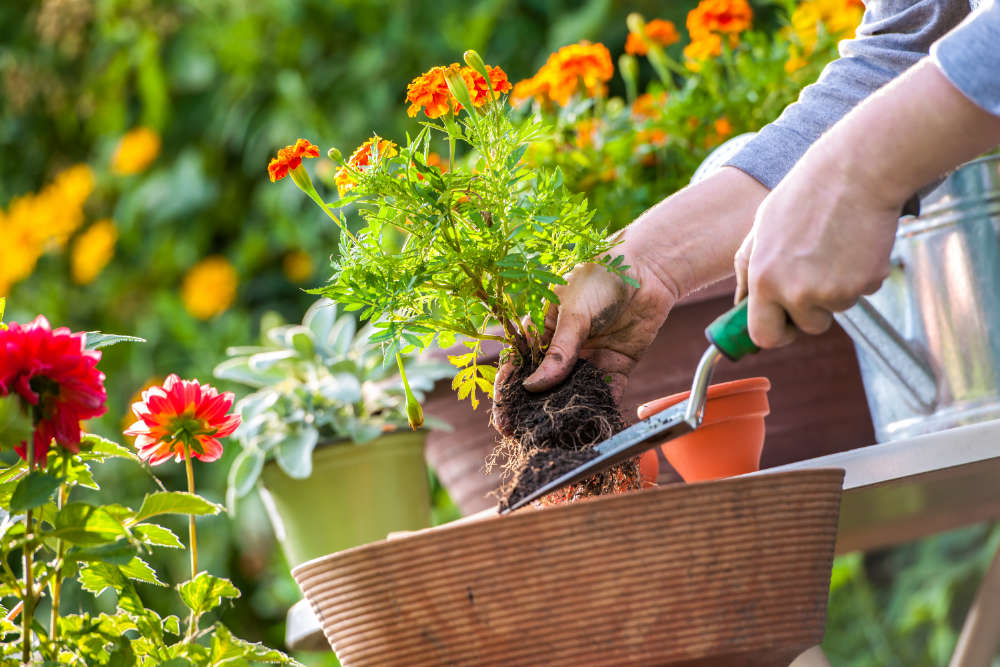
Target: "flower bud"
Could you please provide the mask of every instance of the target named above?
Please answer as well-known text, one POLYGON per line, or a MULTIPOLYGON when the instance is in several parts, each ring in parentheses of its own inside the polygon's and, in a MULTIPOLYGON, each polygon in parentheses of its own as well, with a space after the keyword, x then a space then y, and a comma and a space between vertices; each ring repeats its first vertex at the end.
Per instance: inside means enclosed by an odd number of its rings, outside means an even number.
POLYGON ((458 102, 471 114, 474 112, 470 94, 468 88, 457 65, 446 69, 445 78, 448 89, 458 102))
POLYGON ((331 147, 328 152, 328 158, 338 165, 343 163, 343 157, 341 151, 335 147, 331 147))
POLYGON ((633 12, 627 15, 626 22, 627 26, 630 32, 643 35, 645 31, 645 21, 642 15, 636 12, 633 12))
POLYGON ((473 69, 488 81, 490 80, 485 64, 483 60, 478 52, 470 49, 465 52, 463 58, 467 65, 473 69))
POLYGON ((412 393, 408 393, 406 401, 406 412, 409 425, 413 430, 417 430, 423 425, 424 419, 422 408, 418 401, 413 397, 412 393))

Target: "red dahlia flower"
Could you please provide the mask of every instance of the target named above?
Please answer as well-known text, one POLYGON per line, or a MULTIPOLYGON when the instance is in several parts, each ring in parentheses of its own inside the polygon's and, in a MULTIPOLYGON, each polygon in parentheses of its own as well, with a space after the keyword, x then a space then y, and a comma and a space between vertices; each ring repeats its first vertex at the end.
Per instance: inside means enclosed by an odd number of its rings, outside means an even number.
POLYGON ((142 400, 132 405, 132 410, 138 420, 123 433, 134 437, 139 457, 153 465, 163 463, 173 456, 176 462, 184 460, 186 446, 194 458, 207 462, 219 459, 223 450, 218 438, 231 435, 240 423, 240 416, 227 414, 233 405, 234 395, 228 392, 221 394, 212 386, 200 384, 197 380, 182 380, 175 374, 170 374, 162 386, 152 386, 141 394, 142 400))
MULTIPOLYGON (((33 459, 43 464, 52 442, 72 452, 78 452, 81 436, 80 421, 100 416, 105 412, 106 392, 103 384, 105 375, 96 368, 101 352, 85 349, 85 334, 72 332, 64 326, 53 330, 44 316, 40 315, 27 326, 12 322, 6 330, 0 330, 0 397, 16 393, 29 409, 34 422, 33 459)), ((27 441, 14 446, 21 458, 27 459, 27 441)))

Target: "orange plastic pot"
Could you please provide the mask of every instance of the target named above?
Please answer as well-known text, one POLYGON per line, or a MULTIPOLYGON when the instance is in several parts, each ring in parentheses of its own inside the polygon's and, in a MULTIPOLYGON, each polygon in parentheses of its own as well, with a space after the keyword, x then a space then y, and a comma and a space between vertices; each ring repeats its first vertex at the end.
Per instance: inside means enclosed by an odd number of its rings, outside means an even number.
MULTIPOLYGON (((687 483, 717 479, 758 471, 765 434, 764 418, 769 412, 767 393, 771 386, 768 378, 756 377, 712 385, 708 389, 704 418, 701 426, 693 432, 660 445, 666 458, 687 483)), ((690 392, 683 392, 651 401, 639 407, 638 416, 643 419, 687 399, 690 392)))

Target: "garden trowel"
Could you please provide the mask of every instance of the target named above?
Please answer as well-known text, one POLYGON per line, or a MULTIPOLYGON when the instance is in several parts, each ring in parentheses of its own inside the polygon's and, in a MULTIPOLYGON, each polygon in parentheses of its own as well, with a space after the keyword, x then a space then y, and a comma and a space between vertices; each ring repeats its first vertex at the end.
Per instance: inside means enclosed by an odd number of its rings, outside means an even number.
POLYGON ((735 361, 760 350, 749 337, 747 321, 747 299, 712 322, 705 331, 710 344, 702 356, 695 371, 690 394, 688 399, 629 427, 594 447, 596 457, 546 484, 500 511, 505 513, 522 507, 561 488, 583 480, 658 445, 688 433, 699 427, 703 419, 707 392, 714 369, 722 356, 735 361))

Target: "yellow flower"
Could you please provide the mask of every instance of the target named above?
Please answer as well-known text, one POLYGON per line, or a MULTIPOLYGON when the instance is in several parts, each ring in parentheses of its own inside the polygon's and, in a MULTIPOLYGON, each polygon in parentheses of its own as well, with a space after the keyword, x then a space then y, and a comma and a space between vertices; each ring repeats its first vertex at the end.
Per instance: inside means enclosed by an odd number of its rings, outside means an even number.
POLYGON ((312 260, 308 253, 300 249, 296 249, 285 255, 282 264, 282 268, 285 276, 293 283, 300 283, 304 282, 312 276, 314 268, 312 260))
POLYGON ((802 68, 808 63, 808 58, 816 49, 820 34, 820 25, 824 28, 826 33, 838 40, 854 37, 855 32, 862 19, 864 7, 858 0, 806 0, 795 9, 790 19, 790 26, 784 30, 784 37, 792 41, 789 59, 786 63, 785 70, 790 73, 802 68))
POLYGON ((185 307, 190 314, 196 318, 206 320, 227 310, 232 304, 236 296, 237 276, 235 269, 224 257, 216 255, 202 260, 191 269, 184 279, 181 290, 181 294, 185 307))
POLYGON ((157 156, 160 150, 161 144, 160 136, 152 129, 144 127, 137 127, 124 135, 117 144, 111 160, 111 170, 118 175, 131 175, 144 171, 157 156))
POLYGON ((113 221, 109 219, 103 219, 93 224, 77 238, 73 246, 71 257, 71 274, 75 283, 83 285, 91 283, 104 268, 113 256, 118 233, 113 221))

